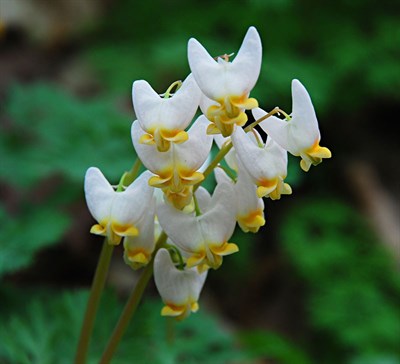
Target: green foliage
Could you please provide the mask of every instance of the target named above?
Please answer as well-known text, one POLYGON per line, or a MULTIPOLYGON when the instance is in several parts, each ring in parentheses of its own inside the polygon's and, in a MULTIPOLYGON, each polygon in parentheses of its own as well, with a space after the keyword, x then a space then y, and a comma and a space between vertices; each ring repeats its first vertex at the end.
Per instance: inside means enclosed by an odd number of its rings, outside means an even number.
POLYGON ((56 211, 52 208, 48 206, 44 206, 39 209, 31 209, 26 211, 17 218, 12 217, 7 215, 0 204, 0 227, 1 235, 0 258, 0 278, 7 273, 11 273, 26 267, 33 262, 36 253, 41 249, 51 244, 57 243, 69 225, 69 219, 64 213, 56 211))
POLYGON ((16 85, 10 90, 5 108, 5 113, 12 123, 6 133, 2 132, 0 136, 0 153, 2 160, 0 167, 0 178, 8 183, 23 186, 30 186, 47 177, 60 174, 69 180, 81 185, 86 169, 92 165, 99 166, 108 178, 117 181, 125 169, 129 170, 135 159, 135 155, 130 138, 130 118, 118 111, 112 103, 100 100, 92 101, 80 101, 51 85, 38 84, 24 87, 16 85))
POLYGON ((280 364, 312 364, 311 360, 299 349, 294 346, 294 345, 275 333, 258 330, 256 331, 241 333, 241 342, 245 345, 246 349, 252 353, 257 358, 262 357, 266 359, 272 359, 280 364))
POLYGON ((195 3, 175 1, 166 3, 160 0, 153 1, 151 5, 123 0, 108 15, 97 31, 99 42, 85 54, 108 88, 119 92, 128 93, 133 79, 147 79, 160 92, 174 80, 183 78, 189 71, 186 59, 186 41, 194 35, 213 55, 236 52, 246 29, 251 25, 257 26, 263 40, 264 50, 262 73, 253 95, 260 100, 260 105, 268 109, 278 105, 289 111, 291 107, 290 94, 290 81, 294 78, 300 79, 310 91, 320 117, 337 110, 337 104, 358 111, 369 99, 387 98, 397 100, 399 84, 398 47, 400 35, 393 1, 384 0, 378 8, 374 2, 351 2, 343 0, 328 3, 315 0, 300 2, 285 0, 264 1, 248 0, 240 3, 224 0, 212 4, 205 2, 195 3))
MULTIPOLYGON (((228 363, 243 362, 245 356, 236 346, 233 336, 221 328, 216 320, 203 310, 184 321, 175 324, 175 340, 171 343, 166 339, 167 321, 160 316, 161 303, 150 300, 140 307, 139 311, 130 325, 113 360, 113 364, 133 362, 140 364, 153 364, 184 363, 192 364, 209 362, 211 357, 213 363, 228 363)), ((21 296, 28 304, 9 316, 3 317, 0 329, 0 361, 5 364, 65 364, 72 362, 88 296, 86 292, 44 293, 38 297, 25 297, 21 291, 21 296)), ((103 296, 90 351, 89 363, 97 363, 122 308, 115 295, 108 293, 103 296)))
POLYGON ((351 208, 340 202, 326 199, 303 201, 302 205, 295 208, 289 213, 282 226, 281 234, 283 243, 294 264, 309 286, 308 308, 311 321, 315 328, 332 337, 329 341, 334 348, 324 348, 331 353, 335 352, 342 361, 345 354, 353 357, 364 355, 375 356, 384 354, 395 355, 400 335, 400 319, 399 304, 400 282, 394 273, 393 264, 365 223, 351 208))

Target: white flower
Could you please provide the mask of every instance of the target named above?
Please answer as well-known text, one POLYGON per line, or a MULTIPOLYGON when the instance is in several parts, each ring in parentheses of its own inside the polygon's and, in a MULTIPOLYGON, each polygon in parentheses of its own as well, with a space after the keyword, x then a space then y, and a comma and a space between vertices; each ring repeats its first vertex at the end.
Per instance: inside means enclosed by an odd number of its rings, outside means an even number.
POLYGON ((171 259, 170 255, 167 250, 162 248, 156 254, 154 265, 154 277, 157 289, 165 304, 161 312, 162 316, 170 316, 182 319, 188 316, 191 312, 195 312, 199 309, 198 300, 207 275, 207 271, 200 273, 194 268, 186 268, 182 270, 177 269, 171 259))
MULTIPOLYGON (((283 120, 276 117, 272 116, 261 122, 260 125, 267 134, 282 147, 295 156, 300 156, 302 159, 300 163, 301 167, 304 171, 308 171, 311 165, 316 165, 322 162, 322 158, 331 158, 331 153, 329 149, 325 147, 321 147, 319 144, 321 138, 318 123, 313 105, 310 97, 306 89, 298 80, 292 80, 292 96, 293 108, 290 120, 283 120)), ((260 109, 254 109, 253 114, 256 119, 260 118, 267 113, 260 109)))
POLYGON ((109 244, 118 245, 123 237, 131 236, 129 237, 137 236, 140 232, 138 228, 138 223, 147 212, 147 207, 151 202, 153 195, 153 189, 148 186, 149 172, 145 172, 140 176, 124 191, 120 192, 116 192, 105 178, 98 168, 92 167, 87 170, 85 177, 85 195, 88 207, 92 215, 98 223, 92 226, 91 233, 106 236, 109 244))
POLYGON ((250 27, 236 56, 232 62, 229 62, 229 56, 226 55, 218 57, 217 60, 211 57, 205 48, 195 39, 190 39, 188 45, 188 58, 191 70, 196 81, 204 95, 208 98, 216 102, 216 104, 209 101, 209 106, 205 116, 212 122, 207 131, 210 134, 222 133, 225 137, 231 135, 235 125, 243 126, 247 120, 247 116, 244 111, 246 109, 252 109, 258 106, 257 100, 248 97, 256 82, 260 73, 262 53, 261 41, 258 32, 254 27, 250 27))
POLYGON ((197 110, 200 100, 201 92, 192 76, 193 75, 189 75, 175 94, 171 97, 160 97, 145 80, 134 81, 132 89, 132 98, 136 115, 141 127, 146 133, 141 138, 140 142, 147 144, 156 144, 158 151, 165 151, 169 149, 171 143, 181 143, 187 140, 188 136, 185 130, 192 120, 197 110))
POLYGON ((165 152, 159 152, 155 146, 140 143, 140 139, 144 133, 136 120, 132 126, 132 138, 133 144, 138 155, 142 162, 155 176, 150 178, 149 184, 154 187, 162 188, 167 198, 178 208, 182 208, 190 203, 192 186, 203 180, 204 176, 198 170, 203 165, 207 158, 211 149, 212 143, 212 137, 206 134, 207 120, 204 116, 200 116, 188 131, 189 139, 185 142, 181 144, 173 144, 169 150, 165 152))
POLYGON ((235 132, 232 136, 232 141, 237 154, 237 157, 252 179, 257 186, 257 196, 260 197, 268 196, 272 199, 279 199, 282 194, 291 194, 292 190, 288 184, 283 182, 287 175, 287 152, 270 138, 263 144, 261 138, 255 130, 250 134, 256 135, 257 143, 253 138, 246 134, 242 128, 237 128, 235 132))
POLYGON ((245 232, 251 232, 256 233, 261 226, 265 225, 264 210, 264 202, 262 198, 258 197, 256 192, 257 188, 252 179, 244 168, 240 166, 237 180, 236 182, 232 181, 228 175, 223 170, 218 168, 214 170, 215 175, 218 183, 229 183, 233 184, 237 203, 236 214, 236 219, 240 228, 245 232))
POLYGON ((143 216, 142 219, 137 222, 137 227, 140 233, 136 236, 128 236, 125 238, 123 243, 124 247, 124 259, 126 263, 134 269, 138 269, 146 265, 150 262, 152 254, 155 248, 156 240, 159 234, 156 234, 157 227, 155 225, 155 198, 153 198, 146 207, 146 212, 143 216))
POLYGON ((235 244, 227 242, 235 229, 236 202, 232 185, 225 183, 217 184, 217 186, 211 199, 205 189, 199 188, 196 194, 201 212, 199 216, 192 214, 188 214, 178 210, 168 204, 162 204, 158 207, 157 212, 160 224, 171 240, 190 257, 186 261, 188 267, 198 266, 200 272, 210 267, 216 269, 222 264, 222 257, 237 252, 238 248, 235 244))
MULTIPOLYGON (((257 196, 257 188, 251 177, 238 159, 235 148, 233 146, 225 156, 225 160, 230 168, 237 173, 237 179, 235 183, 232 180, 222 169, 218 168, 214 170, 215 176, 218 183, 225 182, 234 184, 235 194, 237 202, 237 210, 236 219, 241 229, 245 232, 251 232, 256 233, 261 226, 265 225, 264 210, 264 203, 262 198, 257 196)), ((215 135, 214 139, 220 150, 226 143, 230 142, 230 138, 224 138, 220 135, 215 135)))

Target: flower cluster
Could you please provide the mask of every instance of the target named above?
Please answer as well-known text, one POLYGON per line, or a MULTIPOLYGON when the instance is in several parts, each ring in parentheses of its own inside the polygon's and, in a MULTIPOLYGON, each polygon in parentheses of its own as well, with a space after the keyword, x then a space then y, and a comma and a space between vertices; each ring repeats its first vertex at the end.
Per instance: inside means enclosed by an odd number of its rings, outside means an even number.
POLYGON ((217 269, 222 265, 223 257, 238 252, 238 246, 229 241, 237 224, 245 232, 256 233, 265 223, 263 198, 278 199, 293 192, 286 182, 288 153, 301 158, 300 165, 304 172, 331 155, 329 149, 320 146, 320 134, 317 120, 309 94, 297 79, 292 82, 293 109, 290 115, 277 108, 268 113, 259 108, 258 101, 249 96, 260 74, 262 51, 261 41, 256 28, 250 27, 236 56, 226 54, 213 58, 197 40, 190 39, 188 45, 188 57, 191 73, 183 82, 176 81, 160 96, 144 79, 133 83, 132 97, 136 118, 131 127, 132 142, 139 159, 147 170, 130 183, 124 177, 115 191, 99 170, 93 167, 86 172, 85 192, 89 210, 98 223, 91 228, 92 233, 105 236, 109 244, 118 245, 123 241, 125 262, 135 270, 153 263, 155 283, 165 304, 161 315, 183 318, 198 310, 198 298, 209 269, 217 269), (217 183, 212 195, 200 184, 213 171, 217 183), (210 163, 213 142, 221 150, 210 163), (250 109, 256 121, 246 127, 249 118, 245 111, 250 109), (267 135, 266 142, 254 128, 258 124, 267 135), (199 107, 202 113, 195 119, 199 107), (223 158, 226 166, 220 164, 223 158))

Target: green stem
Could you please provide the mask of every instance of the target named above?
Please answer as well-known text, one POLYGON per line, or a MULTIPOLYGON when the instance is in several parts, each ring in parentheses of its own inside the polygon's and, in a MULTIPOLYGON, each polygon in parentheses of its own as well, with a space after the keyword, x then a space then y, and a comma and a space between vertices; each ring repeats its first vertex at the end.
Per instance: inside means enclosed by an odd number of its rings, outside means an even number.
MULTIPOLYGON (((211 172, 215 169, 232 147, 232 144, 233 143, 229 142, 223 146, 219 151, 212 162, 210 164, 203 173, 204 177, 204 181, 206 179, 211 172)), ((195 185, 193 189, 193 192, 197 190, 200 185, 203 181, 201 181, 201 182, 195 185)))
POLYGON ((130 321, 136 310, 146 287, 153 273, 153 266, 154 258, 158 249, 167 239, 167 235, 163 232, 162 232, 156 244, 156 248, 152 259, 144 269, 137 283, 128 300, 113 332, 104 351, 99 363, 102 364, 109 364, 117 348, 119 343, 125 332, 128 326, 130 321))
POLYGON ((245 132, 248 132, 253 128, 266 119, 275 114, 281 112, 285 114, 286 115, 282 110, 277 107, 276 107, 268 113, 262 117, 256 120, 245 128, 244 129, 245 132))
POLYGON ((85 364, 89 346, 90 338, 92 334, 95 318, 99 304, 102 291, 103 291, 107 274, 113 251, 114 246, 109 244, 105 238, 93 280, 89 298, 83 322, 75 360, 75 364, 85 364))

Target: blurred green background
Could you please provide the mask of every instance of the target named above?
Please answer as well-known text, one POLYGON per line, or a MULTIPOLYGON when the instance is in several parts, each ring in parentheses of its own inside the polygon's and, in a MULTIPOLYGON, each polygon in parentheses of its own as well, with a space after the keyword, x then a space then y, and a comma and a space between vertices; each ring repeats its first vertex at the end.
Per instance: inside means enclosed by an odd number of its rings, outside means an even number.
MULTIPOLYGON (((88 294, 102 239, 88 234, 93 221, 85 206, 82 186, 84 173, 89 166, 98 166, 114 184, 136 159, 130 138, 130 126, 134 117, 131 101, 131 84, 136 79, 147 79, 160 94, 175 80, 185 78, 189 70, 186 54, 187 39, 194 36, 214 55, 236 52, 249 25, 256 25, 263 42, 263 64, 260 78, 253 93, 264 110, 279 106, 291 112, 290 81, 297 77, 309 90, 319 118, 322 140, 334 156, 306 174, 299 169, 298 160, 290 158, 288 178, 295 194, 278 201, 266 201, 266 225, 256 236, 239 232, 231 239, 239 245, 241 252, 226 258, 221 269, 210 273, 200 301, 201 311, 176 326, 175 342, 166 341, 166 321, 158 315, 161 305, 153 284, 148 288, 146 297, 113 362, 158 363, 400 364, 400 321, 399 142, 395 131, 400 99, 400 47, 399 5, 394 1, 341 0, 326 2, 314 0, 181 1, 77 0, 0 0, 0 363, 71 363, 88 294)), ((121 249, 116 249, 91 351, 90 363, 96 363, 137 274, 124 266, 121 249)))

